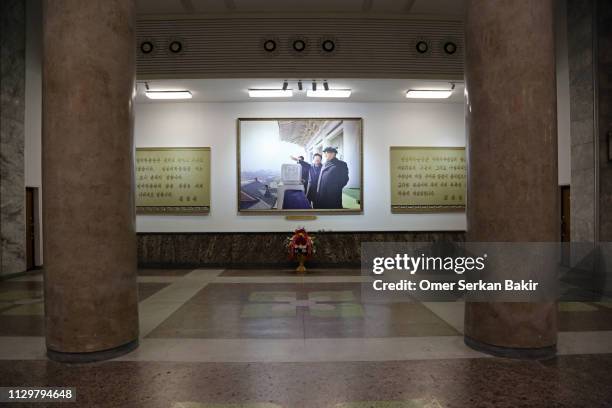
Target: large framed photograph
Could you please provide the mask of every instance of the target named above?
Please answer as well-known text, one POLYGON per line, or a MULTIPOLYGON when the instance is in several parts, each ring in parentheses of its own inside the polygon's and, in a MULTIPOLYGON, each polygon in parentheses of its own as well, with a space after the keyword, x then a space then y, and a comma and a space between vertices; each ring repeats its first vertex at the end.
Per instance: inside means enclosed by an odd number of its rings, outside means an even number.
POLYGON ((358 213, 363 211, 363 189, 362 118, 268 118, 249 119, 240 118, 238 122, 237 159, 238 189, 238 209, 239 213, 258 214, 291 213, 358 213))
POLYGON ((194 147, 190 148, 136 148, 136 206, 137 214, 168 215, 193 214, 208 214, 210 210, 210 192, 211 152, 210 147, 194 147))

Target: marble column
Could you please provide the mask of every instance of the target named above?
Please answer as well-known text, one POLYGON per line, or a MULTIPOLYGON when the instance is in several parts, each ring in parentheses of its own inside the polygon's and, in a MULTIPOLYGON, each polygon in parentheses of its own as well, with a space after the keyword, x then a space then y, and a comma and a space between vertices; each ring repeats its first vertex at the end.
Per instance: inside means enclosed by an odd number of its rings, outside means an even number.
POLYGON ((25 0, 2 0, 0 6, 0 173, 0 275, 19 273, 26 271, 26 247, 24 157, 25 81, 25 0))
MULTIPOLYGON (((468 186, 468 225, 467 240, 474 242, 558 242, 559 230, 557 187, 557 148, 554 21, 554 0, 467 0, 465 73, 467 94, 466 116, 468 136, 469 177, 468 186)), ((465 324, 465 340, 469 346, 493 354, 513 357, 544 357, 554 354, 556 342, 556 305, 552 303, 482 303, 466 303, 465 324)))
POLYGON ((599 133, 598 137, 599 149, 599 229, 599 241, 606 243, 608 253, 606 257, 608 271, 612 271, 612 253, 611 255, 612 245, 612 160, 610 156, 612 149, 612 135, 612 121, 612 2, 605 0, 599 0, 597 6, 597 33, 598 93, 599 133))
POLYGON ((46 343, 49 357, 60 361, 89 361, 110 358, 137 347, 138 329, 133 165, 133 102, 135 79, 135 8, 133 0, 46 0, 44 4, 43 115, 43 206, 45 273, 46 343))

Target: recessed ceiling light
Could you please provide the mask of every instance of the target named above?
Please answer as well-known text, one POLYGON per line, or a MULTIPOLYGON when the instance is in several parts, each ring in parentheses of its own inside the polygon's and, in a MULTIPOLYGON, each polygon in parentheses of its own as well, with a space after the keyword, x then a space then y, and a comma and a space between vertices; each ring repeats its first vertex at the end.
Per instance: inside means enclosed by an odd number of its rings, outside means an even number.
POLYGON ((307 46, 305 41, 301 39, 297 39, 293 41, 292 46, 294 51, 298 52, 302 52, 306 49, 306 45, 307 46))
POLYGON ((263 47, 266 52, 270 52, 270 53, 275 51, 277 47, 277 45, 276 41, 272 39, 267 39, 269 40, 265 40, 263 44, 263 47))
POLYGON ((292 89, 249 89, 248 92, 250 97, 255 98, 273 98, 292 97, 293 93, 292 89))
POLYGON ((154 46, 152 42, 150 41, 145 41, 140 44, 140 49, 143 54, 149 54, 154 50, 154 46))
POLYGON ((163 99, 167 100, 172 99, 170 100, 181 99, 191 99, 192 95, 190 91, 146 91, 145 94, 149 99, 163 99))
POLYGON ((426 41, 420 40, 422 41, 417 42, 415 46, 417 52, 421 54, 427 53, 429 50, 429 45, 426 41))
POLYGON ((321 43, 321 47, 323 51, 330 53, 334 51, 335 47, 335 45, 334 41, 330 39, 326 39, 321 43))
POLYGON ((349 89, 331 89, 327 90, 307 90, 307 97, 330 98, 346 98, 350 97, 352 91, 349 89))
POLYGON ((169 50, 173 53, 179 53, 181 52, 183 47, 181 42, 179 41, 172 41, 169 45, 169 50))
POLYGON ((449 41, 445 43, 443 47, 445 52, 446 53, 450 55, 454 54, 457 50, 457 46, 454 42, 450 41, 449 41))
POLYGON ((410 90, 406 92, 406 98, 425 99, 444 99, 448 98, 452 95, 453 91, 451 90, 410 90))

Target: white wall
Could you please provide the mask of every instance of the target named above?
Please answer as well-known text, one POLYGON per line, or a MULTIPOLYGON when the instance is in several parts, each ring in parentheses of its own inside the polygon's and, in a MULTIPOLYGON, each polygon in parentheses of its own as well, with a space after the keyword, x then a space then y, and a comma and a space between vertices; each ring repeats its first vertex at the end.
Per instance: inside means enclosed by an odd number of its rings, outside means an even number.
POLYGON ((35 265, 41 265, 43 261, 42 256, 42 188, 41 138, 42 116, 42 69, 41 65, 42 47, 42 10, 40 0, 27 0, 26 5, 26 55, 25 100, 25 125, 24 129, 25 137, 24 155, 25 167, 25 187, 38 187, 38 203, 37 207, 38 213, 37 251, 35 265))
POLYGON ((558 137, 558 163, 559 185, 570 185, 571 173, 571 150, 570 127, 570 97, 567 34, 567 7, 566 0, 558 0, 556 4, 556 63, 557 97, 558 137))
MULTIPOLYGON (((192 217, 167 217, 137 216, 137 231, 285 231, 296 225, 280 216, 238 216, 236 212, 235 169, 236 117, 318 116, 358 116, 364 118, 364 215, 322 216, 316 221, 302 222, 311 229, 356 230, 464 230, 466 223, 464 214, 426 214, 410 215, 390 214, 388 149, 389 145, 431 145, 464 146, 464 107, 458 104, 378 103, 267 103, 229 103, 207 104, 185 103, 136 105, 135 141, 137 146, 211 146, 213 155, 212 209, 210 216, 192 217)), ((25 178, 27 186, 42 188, 41 165, 41 28, 42 24, 40 0, 27 0, 26 69, 25 178)), ((570 184, 569 79, 567 57, 566 26, 566 0, 559 0, 557 14, 557 74, 559 161, 559 185, 570 184)), ((38 264, 42 263, 42 240, 40 246, 38 264)))
POLYGON ((424 214, 390 214, 389 146, 465 146, 464 108, 462 103, 393 103, 289 102, 199 103, 182 102, 137 104, 135 110, 135 147, 150 147, 211 146, 212 156, 211 213, 206 216, 137 216, 137 232, 204 232, 237 231, 286 231, 303 224, 311 230, 360 231, 429 231, 466 230, 466 219, 464 213, 424 214), (238 215, 236 187, 236 119, 240 117, 341 117, 360 117, 364 119, 364 212, 360 215, 320 215, 316 221, 287 221, 283 215, 238 215))

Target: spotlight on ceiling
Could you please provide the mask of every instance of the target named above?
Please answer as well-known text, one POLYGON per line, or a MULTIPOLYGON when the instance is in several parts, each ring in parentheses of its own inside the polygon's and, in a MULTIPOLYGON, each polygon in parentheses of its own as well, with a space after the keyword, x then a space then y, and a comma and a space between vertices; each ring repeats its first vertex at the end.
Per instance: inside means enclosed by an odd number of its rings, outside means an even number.
POLYGON ((285 91, 288 89, 288 81, 284 81, 283 85, 282 90, 285 91))
POLYGON ((306 45, 307 46, 305 41, 301 39, 297 39, 293 41, 292 46, 293 50, 300 53, 304 51, 306 49, 306 45))
POLYGON ((450 41, 449 41, 445 43, 443 47, 445 53, 450 55, 455 54, 457 50, 457 46, 454 42, 450 41))
POLYGON ((292 97, 294 92, 290 89, 248 89, 249 97, 256 98, 275 98, 292 97))
POLYGON ((429 50, 429 45, 426 41, 422 40, 420 41, 418 41, 415 46, 416 50, 419 54, 424 54, 428 52, 429 50))
POLYGON ((303 90, 303 85, 301 80, 298 80, 298 90, 301 91, 303 90))
POLYGON ((329 86, 327 81, 324 81, 323 85, 325 90, 325 91, 329 91, 329 86))
POLYGON ((268 39, 263 42, 263 47, 265 51, 270 53, 274 52, 277 48, 277 44, 275 40, 271 39, 268 39))
POLYGON ((331 89, 327 90, 307 90, 307 97, 328 98, 346 98, 350 97, 352 91, 349 89, 331 89))
POLYGON ((163 100, 191 99, 192 95, 190 91, 183 90, 181 91, 153 91, 147 90, 145 93, 146 97, 150 99, 163 100))
POLYGON ((316 81, 313 81, 312 84, 312 91, 315 92, 316 92, 317 88, 317 84, 316 81))
POLYGON ((176 53, 180 53, 182 51, 183 47, 182 43, 179 41, 172 41, 169 45, 169 51, 176 54, 176 53))
POLYGON ((150 54, 154 49, 154 44, 150 41, 143 41, 140 45, 140 49, 143 54, 150 54))
POLYGON ((423 99, 444 99, 449 98, 452 94, 454 90, 411 90, 406 91, 406 98, 423 99))
POLYGON ((321 46, 322 50, 328 53, 330 53, 334 51, 336 46, 334 41, 330 39, 325 39, 321 44, 321 46))

